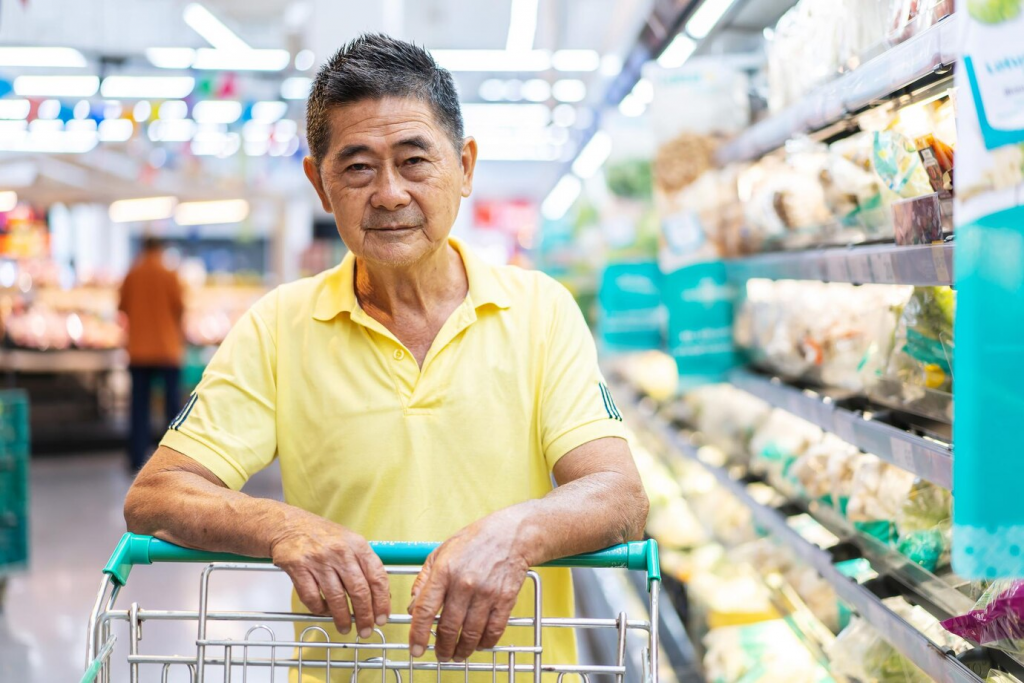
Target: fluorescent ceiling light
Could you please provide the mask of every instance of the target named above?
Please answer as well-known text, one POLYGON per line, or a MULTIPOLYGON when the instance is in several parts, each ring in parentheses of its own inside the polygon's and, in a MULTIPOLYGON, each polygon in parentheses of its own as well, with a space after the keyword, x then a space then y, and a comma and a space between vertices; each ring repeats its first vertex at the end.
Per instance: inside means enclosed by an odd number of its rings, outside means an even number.
POLYGON ((694 52, 696 50, 698 43, 687 35, 679 33, 657 59, 657 63, 664 68, 676 68, 681 67, 694 52))
POLYGON ((172 216, 178 201, 176 197, 169 196, 143 198, 114 201, 110 206, 108 212, 111 221, 117 223, 140 222, 162 220, 168 219, 172 216))
POLYGON ((136 99, 181 99, 186 97, 193 91, 195 84, 195 79, 191 77, 150 77, 128 76, 109 76, 102 81, 101 92, 104 97, 111 98, 136 99))
POLYGON ((580 152, 572 166, 573 172, 578 176, 585 179, 593 176, 606 161, 612 150, 612 141, 610 135, 604 131, 597 131, 580 152))
POLYGON ((619 103, 619 110, 622 115, 629 117, 637 117, 643 115, 647 108, 647 103, 642 101, 634 95, 629 94, 619 103))
POLYGON ((37 120, 49 120, 56 119, 59 117, 61 109, 61 104, 59 100, 53 99, 41 101, 37 109, 37 120))
POLYGON ((615 54, 607 54, 602 57, 599 69, 600 76, 611 78, 616 76, 621 72, 623 65, 623 61, 621 57, 615 54))
POLYGON ((549 83, 542 79, 531 79, 523 83, 521 90, 522 97, 528 101, 533 102, 545 102, 551 97, 551 87, 549 83))
POLYGON ((313 67, 315 63, 315 55, 310 49, 303 49, 296 54, 294 61, 295 68, 300 71, 306 71, 313 67))
POLYGON ((216 49, 238 51, 250 49, 248 45, 205 7, 198 3, 191 3, 185 7, 183 15, 185 22, 212 46, 216 49))
POLYGON ((538 161, 547 162, 558 161, 562 156, 562 147, 548 143, 538 144, 526 144, 512 140, 507 140, 499 143, 489 142, 480 146, 478 160, 483 161, 538 161))
POLYGON ((654 87, 652 82, 646 78, 641 78, 634 86, 630 94, 634 98, 638 101, 646 105, 652 102, 654 98, 654 87))
POLYGON ((251 116, 252 120, 262 123, 272 123, 284 117, 287 112, 288 104, 282 101, 276 100, 272 101, 260 101, 253 104, 251 112, 251 116))
POLYGON ((192 116, 198 124, 228 124, 233 123, 241 117, 242 111, 242 106, 240 102, 227 100, 206 100, 196 103, 193 108, 192 116))
POLYGON ((533 49, 538 18, 538 0, 512 0, 511 7, 509 29, 505 50, 517 52, 526 52, 533 49))
POLYGON ((124 142, 130 139, 134 133, 134 126, 131 120, 127 119, 106 119, 98 125, 99 140, 103 142, 124 142))
POLYGON ((561 178, 542 203, 541 210, 543 216, 548 220, 554 221, 562 218, 579 196, 582 186, 580 179, 573 175, 567 174, 561 178))
POLYGON ((281 89, 281 95, 284 100, 303 100, 308 97, 312 83, 311 79, 307 77, 291 77, 286 79, 282 82, 281 89))
POLYGON ((478 93, 481 99, 490 102, 496 102, 504 99, 505 93, 505 82, 499 79, 486 79, 480 85, 478 93))
POLYGON ((196 56, 192 68, 199 70, 261 71, 281 71, 288 67, 291 61, 291 56, 287 50, 279 49, 260 49, 228 50, 201 48, 196 51, 196 56))
POLYGON ((192 202, 185 202, 178 205, 174 212, 175 221, 180 225, 204 225, 242 222, 248 215, 249 211, 248 201, 242 199, 231 200, 192 202))
POLYGON ((254 119, 243 124, 243 136, 246 142, 265 142, 269 140, 272 132, 272 126, 268 123, 263 123, 254 119))
POLYGON ((132 116, 136 122, 145 122, 149 120, 152 115, 153 109, 152 105, 147 100, 142 100, 134 105, 132 112, 132 116))
POLYGON ((93 97, 99 88, 99 78, 95 76, 34 76, 20 76, 15 79, 13 87, 16 94, 23 97, 93 97))
POLYGON ((185 142, 191 140, 196 131, 196 125, 194 121, 190 119, 176 120, 164 120, 160 119, 151 123, 148 128, 148 135, 151 140, 155 142, 185 142))
POLYGON ((569 104, 560 104, 553 109, 552 114, 552 121, 556 126, 563 127, 570 127, 576 122, 577 118, 576 108, 569 104))
POLYGON ((145 53, 146 57, 151 64, 157 68, 172 69, 186 69, 192 66, 196 58, 196 50, 187 47, 181 48, 171 47, 169 48, 146 48, 145 53))
POLYGON ((583 81, 574 79, 562 79, 554 83, 552 87, 552 94, 557 101, 564 102, 580 102, 586 98, 586 86, 583 81))
POLYGON ((282 119, 274 124, 273 129, 274 138, 278 140, 287 140, 296 136, 298 127, 296 121, 289 119, 282 119))
POLYGON ((7 67, 42 67, 65 68, 81 68, 87 66, 87 61, 80 51, 71 48, 63 47, 0 47, 0 66, 7 67))
POLYGON ((85 100, 81 100, 73 107, 73 117, 77 120, 82 120, 88 118, 91 108, 89 101, 85 100))
POLYGON ((596 51, 584 49, 567 49, 557 51, 552 55, 551 62, 553 68, 559 71, 568 72, 588 72, 597 70, 601 64, 601 57, 596 51))
POLYGON ((205 134, 200 133, 193 140, 190 147, 193 154, 199 156, 217 156, 221 158, 229 157, 238 152, 241 147, 241 136, 236 132, 225 133, 221 132, 210 132, 205 134))
POLYGON ((246 140, 244 144, 244 148, 246 156, 261 156, 267 154, 269 150, 269 140, 246 140))
POLYGON ((16 192, 12 191, 2 191, 0 194, 0 212, 8 212, 12 210, 17 206, 18 196, 16 192))
POLYGON ((440 49, 429 51, 439 65, 451 71, 482 72, 537 72, 549 70, 551 64, 551 56, 547 51, 535 50, 524 52, 511 52, 504 50, 449 50, 440 49))
MULTIPOLYGON (((41 130, 35 132, 27 131, 7 133, 0 128, 0 151, 48 154, 78 154, 85 153, 93 149, 98 143, 97 133, 93 131, 73 131, 55 130, 51 131, 41 130)), ((24 123, 22 122, 0 122, 1 123, 24 123)))
POLYGON ((547 106, 540 104, 480 104, 472 103, 463 105, 462 110, 465 123, 467 130, 492 128, 503 126, 526 127, 542 128, 550 122, 551 113, 547 106))
POLYGON ((158 119, 169 120, 179 120, 188 117, 188 106, 186 102, 182 100, 169 100, 159 104, 158 115, 158 119))
POLYGON ((699 40, 705 38, 715 27, 733 5, 736 0, 705 0, 685 24, 686 32, 691 36, 699 40))
POLYGON ((12 99, 10 100, 0 99, 0 119, 22 120, 27 118, 31 109, 31 102, 26 99, 12 99))
POLYGON ((65 123, 65 129, 70 132, 96 132, 98 129, 97 122, 92 119, 74 119, 65 123))

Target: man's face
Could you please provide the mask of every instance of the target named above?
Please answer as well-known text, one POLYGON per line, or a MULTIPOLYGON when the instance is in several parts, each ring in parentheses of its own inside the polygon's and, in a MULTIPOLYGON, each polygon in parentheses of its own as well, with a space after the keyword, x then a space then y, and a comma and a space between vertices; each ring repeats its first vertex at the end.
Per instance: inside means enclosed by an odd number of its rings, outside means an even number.
POLYGON ((476 156, 476 143, 469 137, 458 152, 427 104, 415 98, 386 98, 378 100, 364 100, 335 108, 329 112, 331 137, 327 152, 318 167, 310 156, 305 159, 304 168, 326 211, 333 213, 342 240, 356 256, 381 265, 402 266, 413 264, 446 243, 462 198, 470 195, 476 156))

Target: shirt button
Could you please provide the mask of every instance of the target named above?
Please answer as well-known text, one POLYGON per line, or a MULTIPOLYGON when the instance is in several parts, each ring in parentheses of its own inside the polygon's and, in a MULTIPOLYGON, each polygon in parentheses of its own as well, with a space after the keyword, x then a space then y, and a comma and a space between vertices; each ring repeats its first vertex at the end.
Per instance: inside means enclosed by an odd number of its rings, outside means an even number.
POLYGON ((393 356, 396 361, 400 361, 404 359, 406 353, 401 349, 394 349, 393 356))

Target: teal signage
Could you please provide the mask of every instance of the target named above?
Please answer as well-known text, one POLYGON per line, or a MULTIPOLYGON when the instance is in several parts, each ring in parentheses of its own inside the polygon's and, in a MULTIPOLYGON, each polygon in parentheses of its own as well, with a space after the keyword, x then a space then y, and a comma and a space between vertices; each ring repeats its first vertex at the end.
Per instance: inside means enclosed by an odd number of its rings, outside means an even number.
POLYGON ((958 293, 956 327, 955 423, 953 567, 958 574, 970 578, 1024 577, 1024 507, 1021 503, 1024 478, 1024 458, 1021 454, 1020 424, 1024 418, 1024 229, 1024 206, 1002 211, 956 229, 955 269, 958 293))
POLYGON ((664 310, 662 306, 660 288, 661 274, 656 263, 652 262, 614 263, 607 266, 602 274, 598 294, 598 331, 603 350, 610 352, 617 352, 659 349, 663 347, 664 310))
POLYGON ((728 284, 725 265, 721 260, 685 266, 662 277, 662 295, 668 311, 668 351, 676 360, 683 388, 724 381, 728 371, 740 364, 733 342, 734 289, 728 284))

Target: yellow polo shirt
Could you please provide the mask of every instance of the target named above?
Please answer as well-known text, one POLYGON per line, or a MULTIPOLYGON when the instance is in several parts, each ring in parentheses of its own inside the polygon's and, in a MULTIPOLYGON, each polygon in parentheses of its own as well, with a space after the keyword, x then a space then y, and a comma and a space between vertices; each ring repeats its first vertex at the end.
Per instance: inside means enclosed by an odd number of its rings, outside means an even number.
MULTIPOLYGON (((160 443, 203 464, 231 488, 240 489, 249 477, 279 457, 285 501, 348 527, 372 541, 442 541, 465 526, 497 510, 543 496, 552 490, 551 470, 563 455, 582 444, 604 437, 626 437, 624 427, 600 374, 594 342, 578 307, 568 291, 546 275, 513 267, 491 267, 454 239, 451 243, 464 261, 470 292, 440 330, 420 368, 411 353, 385 327, 361 310, 354 292, 354 258, 350 253, 337 268, 276 288, 239 320, 207 368, 199 386, 160 443)), ((574 610, 570 570, 564 569, 542 569, 544 616, 573 616, 574 610)), ((547 629, 542 659, 552 663, 575 662, 575 645, 571 629, 547 629)), ((392 576, 393 611, 405 611, 412 579, 392 576)), ((530 645, 531 633, 510 628, 502 644, 530 645)), ((526 587, 515 615, 531 616, 532 590, 526 587)), ((408 642, 407 627, 385 627, 388 641, 408 642)), ((330 628, 333 642, 347 639, 330 628)), ((295 610, 306 611, 294 595, 295 610)))

